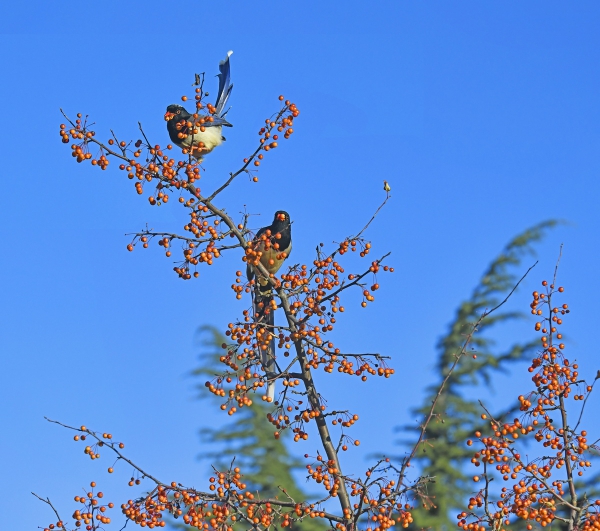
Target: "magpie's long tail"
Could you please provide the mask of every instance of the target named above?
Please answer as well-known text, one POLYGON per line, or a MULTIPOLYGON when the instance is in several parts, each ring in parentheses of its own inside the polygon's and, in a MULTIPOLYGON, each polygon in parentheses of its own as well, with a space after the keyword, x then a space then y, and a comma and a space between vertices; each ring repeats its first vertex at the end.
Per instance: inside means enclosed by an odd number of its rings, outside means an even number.
POLYGON ((230 51, 227 54, 226 58, 219 63, 219 67, 220 73, 218 74, 219 80, 219 86, 217 99, 215 104, 216 112, 216 116, 220 118, 224 118, 229 109, 224 110, 230 96, 233 86, 233 85, 230 81, 230 60, 229 62, 230 55, 234 52, 230 51))
POLYGON ((258 342, 261 355, 261 362, 267 378, 267 396, 272 403, 275 398, 275 349, 274 326, 274 312, 271 306, 271 302, 273 298, 272 294, 262 294, 257 289, 254 299, 254 312, 257 322, 266 325, 261 328, 261 338, 265 338, 269 335, 274 337, 267 344, 264 340, 258 342))

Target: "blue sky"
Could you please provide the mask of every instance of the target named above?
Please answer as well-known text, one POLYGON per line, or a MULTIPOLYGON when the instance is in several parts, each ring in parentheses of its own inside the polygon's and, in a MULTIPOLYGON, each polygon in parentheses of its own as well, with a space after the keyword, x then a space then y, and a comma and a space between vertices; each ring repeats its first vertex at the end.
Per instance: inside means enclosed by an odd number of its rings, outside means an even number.
MULTIPOLYGON (((232 213, 247 208, 268 222, 277 208, 289 211, 294 221, 294 261, 311 262, 316 243, 336 241, 360 229, 383 199, 382 179, 390 181, 393 197, 369 230, 375 255, 390 251, 395 274, 382 277, 376 302, 364 311, 355 298, 338 328, 338 342, 355 351, 376 351, 391 355, 398 374, 382 383, 320 378, 326 397, 362 416, 352 433, 364 442, 348 464, 359 472, 372 451, 397 452, 393 426, 412 421, 408 409, 420 403, 423 388, 432 381, 436 341, 491 259, 517 233, 548 217, 568 220, 538 247, 539 264, 511 303, 526 311, 531 291, 551 275, 561 242, 564 246, 560 276, 570 308, 568 352, 589 376, 598 370, 593 317, 597 310, 600 146, 599 5, 593 2, 465 2, 308 3, 214 4, 144 2, 65 5, 26 3, 1 8, 7 32, 0 35, 4 117, 0 140, 6 151, 2 165, 5 187, 0 219, 4 234, 0 265, 4 286, 0 305, 3 369, 0 375, 2 470, 3 523, 11 530, 49 524, 53 515, 28 492, 50 495, 66 516, 74 510, 69 500, 94 478, 116 503, 133 494, 123 488, 128 470, 107 477, 108 458, 91 463, 67 433, 44 422, 43 416, 111 432, 126 442, 132 458, 165 480, 205 486, 206 463, 199 462, 198 428, 224 421, 219 412, 194 399, 194 382, 186 375, 197 363, 196 328, 204 323, 223 327, 243 310, 229 289, 240 257, 225 257, 219 267, 203 268, 199 282, 181 282, 157 247, 128 254, 126 234, 148 226, 180 230, 183 222, 176 204, 151 209, 114 166, 105 172, 74 163, 58 135, 59 109, 91 114, 101 139, 113 128, 120 136, 137 138, 137 120, 157 143, 168 143, 163 110, 189 89, 194 71, 216 72, 218 61, 232 48, 233 95, 227 143, 205 159, 205 186, 219 182, 253 150, 262 121, 278 108, 277 95, 284 94, 301 109, 294 137, 265 159, 256 185, 242 179, 221 197, 232 213)), ((516 375, 500 380, 489 401, 506 402, 527 389, 527 376, 516 375)), ((534 322, 511 327, 514 339, 530 339, 534 322)), ((295 451, 313 453, 315 438, 295 451)))

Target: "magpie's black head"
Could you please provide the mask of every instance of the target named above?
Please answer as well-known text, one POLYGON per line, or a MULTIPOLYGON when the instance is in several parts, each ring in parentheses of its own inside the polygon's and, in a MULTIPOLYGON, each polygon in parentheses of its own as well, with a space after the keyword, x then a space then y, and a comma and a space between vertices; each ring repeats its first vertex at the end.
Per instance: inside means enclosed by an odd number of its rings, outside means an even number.
POLYGON ((167 107, 165 115, 165 120, 169 121, 175 117, 180 118, 186 118, 190 116, 190 115, 185 108, 176 104, 172 104, 167 107))
POLYGON ((291 226, 290 217, 288 213, 284 211, 276 211, 272 225, 278 232, 285 229, 289 229, 291 226))

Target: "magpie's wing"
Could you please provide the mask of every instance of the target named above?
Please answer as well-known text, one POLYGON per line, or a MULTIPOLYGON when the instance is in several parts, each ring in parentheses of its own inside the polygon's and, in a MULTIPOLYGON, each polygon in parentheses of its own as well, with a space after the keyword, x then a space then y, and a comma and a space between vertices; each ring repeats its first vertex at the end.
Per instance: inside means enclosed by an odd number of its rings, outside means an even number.
POLYGON ((218 116, 216 114, 212 116, 212 120, 208 121, 203 124, 206 127, 223 126, 232 127, 232 123, 231 125, 227 120, 223 118, 218 116))
MULTIPOLYGON (((269 228, 270 230, 270 226, 266 227, 264 227, 258 230, 253 240, 255 243, 260 240, 260 238, 269 228)), ((253 267, 249 264, 247 266, 247 278, 249 281, 253 280, 254 276, 254 271, 253 267)))
POLYGON ((254 240, 258 240, 266 231, 271 229, 271 226, 267 226, 260 229, 258 231, 255 236, 254 240))

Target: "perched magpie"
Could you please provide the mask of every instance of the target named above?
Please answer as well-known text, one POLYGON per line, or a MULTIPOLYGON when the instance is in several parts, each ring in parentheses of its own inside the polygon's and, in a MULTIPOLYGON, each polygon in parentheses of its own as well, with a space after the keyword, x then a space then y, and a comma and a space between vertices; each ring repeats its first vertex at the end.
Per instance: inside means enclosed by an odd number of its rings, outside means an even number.
POLYGON ((175 104, 168 105, 164 118, 167 122, 167 129, 171 140, 178 146, 190 150, 192 156, 201 162, 204 156, 211 151, 225 140, 221 133, 223 126, 233 127, 225 118, 229 109, 224 110, 234 85, 230 83, 230 64, 229 57, 233 52, 229 51, 225 59, 219 63, 219 88, 216 102, 214 106, 208 106, 213 113, 206 115, 199 114, 195 116, 191 114, 182 106, 175 104))
MULTIPOLYGON (((259 229, 254 239, 253 250, 261 254, 259 260, 269 274, 274 275, 280 268, 292 250, 291 231, 291 224, 289 214, 284 211, 276 211, 272 225, 259 229)), ((268 332, 274 333, 274 312, 271 306, 271 301, 273 300, 272 287, 269 281, 256 269, 248 263, 247 270, 247 277, 249 281, 256 279, 253 298, 253 311, 256 322, 264 324, 268 332)), ((275 341, 273 338, 268 349, 261 351, 261 361, 266 374, 270 380, 274 375, 275 359, 275 341)), ((267 396, 273 401, 275 394, 275 381, 269 381, 267 389, 267 396)))

